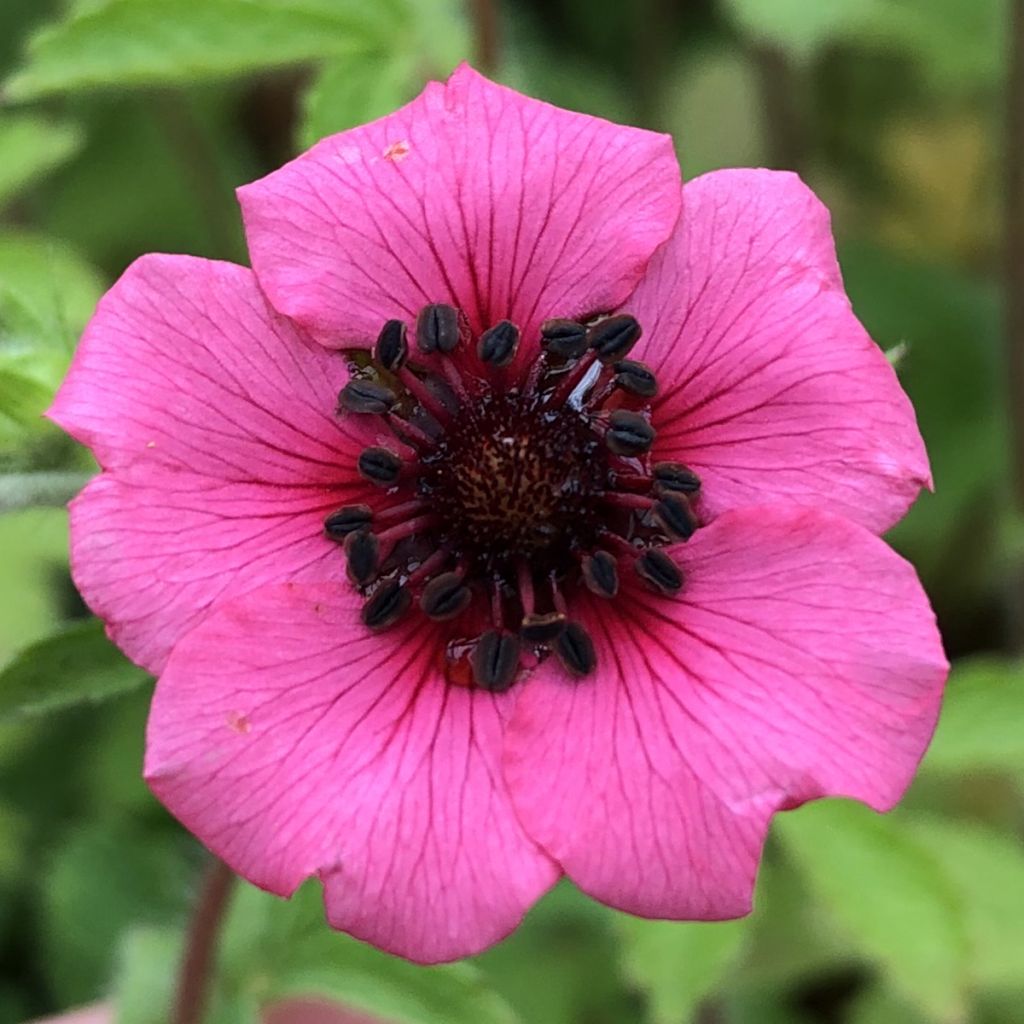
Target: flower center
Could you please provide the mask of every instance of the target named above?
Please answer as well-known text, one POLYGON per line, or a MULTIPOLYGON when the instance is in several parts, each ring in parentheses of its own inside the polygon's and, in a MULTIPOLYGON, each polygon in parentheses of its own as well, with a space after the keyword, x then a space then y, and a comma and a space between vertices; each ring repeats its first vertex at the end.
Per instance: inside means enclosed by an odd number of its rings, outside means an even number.
POLYGON ((435 450, 424 458, 419 490, 437 515, 442 539, 471 573, 510 575, 522 559, 528 559, 536 571, 564 573, 572 562, 572 552, 586 549, 598 543, 601 524, 598 499, 607 490, 609 469, 603 444, 577 409, 548 409, 538 395, 516 391, 486 394, 461 409, 435 450))
POLYGON ((680 590, 684 578, 663 546, 690 536, 699 523, 692 507, 701 483, 691 470, 677 463, 651 463, 649 452, 655 436, 647 408, 658 387, 650 368, 627 357, 642 331, 632 316, 605 317, 586 323, 557 319, 541 325, 540 354, 529 367, 515 367, 521 332, 506 320, 472 340, 465 316, 450 306, 426 306, 416 321, 416 344, 423 361, 411 361, 405 324, 396 320, 386 322, 373 349, 349 351, 351 379, 339 395, 339 412, 379 417, 401 445, 373 445, 359 454, 358 471, 382 490, 379 504, 344 506, 325 520, 326 536, 344 544, 349 578, 365 597, 361 619, 373 630, 384 630, 411 612, 414 601, 429 619, 452 624, 447 651, 452 678, 499 692, 514 683, 522 666, 555 654, 573 677, 588 676, 596 666, 595 648, 584 626, 572 617, 572 602, 582 587, 608 601, 619 595, 620 571, 632 571, 649 587, 666 595, 680 590), (454 668, 465 662, 465 679, 454 668))

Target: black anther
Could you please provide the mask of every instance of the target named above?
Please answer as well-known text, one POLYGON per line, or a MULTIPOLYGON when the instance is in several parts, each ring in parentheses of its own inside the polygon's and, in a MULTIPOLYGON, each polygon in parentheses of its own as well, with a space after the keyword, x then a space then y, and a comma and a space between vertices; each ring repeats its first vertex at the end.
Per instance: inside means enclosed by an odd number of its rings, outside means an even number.
POLYGON ((353 582, 361 586, 366 585, 374 579, 379 568, 380 552, 379 542, 375 534, 367 529, 351 532, 345 539, 344 548, 346 554, 348 573, 353 582))
POLYGON ((606 364, 620 360, 628 354, 639 339, 642 332, 639 322, 632 315, 620 315, 608 318, 594 325, 589 331, 589 344, 595 351, 600 361, 606 364))
POLYGON ((531 643, 549 643, 557 637, 565 627, 565 616, 557 612, 542 614, 533 613, 523 617, 519 632, 521 637, 531 643))
POLYGON ((458 311, 450 305, 442 304, 431 304, 422 309, 417 320, 417 343, 422 352, 429 354, 438 351, 446 354, 452 352, 458 345, 460 338, 458 311))
POLYGON ((470 659, 472 671, 477 685, 492 692, 505 692, 514 682, 518 670, 521 645, 519 638, 512 634, 489 630, 479 637, 470 659))
POLYGON ((698 524, 691 508, 685 497, 670 494, 666 494, 654 507, 654 514, 661 524, 670 535, 683 540, 689 539, 696 529, 698 524))
POLYGON ((472 599, 472 592, 464 583, 461 575, 456 572, 446 572, 430 580, 425 587, 420 598, 420 607, 427 616, 437 621, 444 621, 454 618, 467 608, 472 599))
POLYGON ((497 367, 507 366, 513 359, 516 353, 520 338, 520 332, 518 327, 510 321, 502 320, 482 334, 479 340, 477 349, 479 357, 483 362, 497 367))
POLYGON ((649 549, 636 561, 635 566, 637 573, 654 589, 665 594, 673 594, 681 588, 683 583, 683 576, 681 571, 672 559, 663 551, 659 549, 649 549))
POLYGON ((585 584, 590 591, 603 598, 613 598, 617 595, 619 588, 619 582, 616 558, 606 551, 599 550, 590 555, 584 557, 582 561, 582 571, 585 584))
POLYGON ((346 384, 339 394, 339 409, 344 409, 351 412, 365 414, 383 414, 390 410, 397 400, 395 393, 390 388, 369 380, 357 378, 346 384))
POLYGON ((544 351, 562 359, 579 359, 588 348, 587 329, 582 325, 569 319, 550 319, 541 324, 541 345, 544 351))
POLYGON ((597 660, 592 640, 586 630, 577 622, 569 622, 555 642, 554 649, 561 662, 571 674, 580 677, 590 674, 596 666, 597 660))
POLYGON ((644 417, 637 413, 626 410, 615 410, 609 418, 609 428, 605 438, 607 446, 616 454, 627 456, 635 456, 643 454, 648 451, 656 436, 654 428, 644 417))
POLYGON ((357 467, 360 474, 363 478, 379 486, 389 487, 396 482, 402 469, 402 461, 396 454, 383 447, 371 446, 361 452, 357 461, 357 467))
POLYGON ((411 602, 410 592, 395 579, 383 584, 363 606, 361 613, 361 618, 364 624, 374 631, 386 629, 396 623, 409 609, 411 602))
POLYGON ((461 404, 458 395, 449 383, 443 377, 429 372, 422 377, 422 381, 429 391, 441 404, 447 412, 453 415, 459 411, 461 404))
POLYGON ((403 366, 408 356, 409 351, 406 325, 400 320, 388 320, 380 332, 374 350, 374 355, 377 362, 388 371, 395 372, 403 366))
POLYGON ((654 482, 660 489, 688 494, 695 494, 700 490, 701 482, 698 476, 691 470, 682 464, 673 462, 660 462, 653 465, 652 476, 654 482))
POLYGON ((643 363, 638 361, 625 359, 619 361, 614 364, 615 375, 614 380, 615 385, 631 394, 645 398, 651 398, 655 396, 658 390, 656 377, 653 371, 643 363))
POLYGON ((327 516, 324 522, 325 533, 333 540, 343 541, 349 534, 367 527, 372 520, 372 512, 369 506, 361 504, 345 506, 327 516))

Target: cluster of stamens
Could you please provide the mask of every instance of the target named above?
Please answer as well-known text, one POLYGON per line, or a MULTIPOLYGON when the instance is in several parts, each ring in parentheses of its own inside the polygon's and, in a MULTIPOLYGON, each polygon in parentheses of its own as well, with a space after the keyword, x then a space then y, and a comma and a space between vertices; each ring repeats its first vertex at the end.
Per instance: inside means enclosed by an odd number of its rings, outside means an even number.
POLYGON ((692 535, 698 524, 693 506, 701 485, 695 473, 679 463, 650 461, 654 433, 648 407, 658 390, 654 372, 643 363, 627 358, 642 333, 638 321, 627 314, 580 321, 554 319, 541 325, 540 352, 530 366, 517 366, 521 331, 503 320, 473 339, 466 317, 450 305, 429 305, 417 317, 415 340, 420 360, 411 360, 407 326, 397 319, 386 322, 372 350, 348 351, 351 379, 339 395, 339 413, 377 417, 401 443, 399 452, 385 443, 368 447, 358 456, 358 473, 382 491, 381 506, 348 505, 326 517, 326 535, 344 546, 349 578, 365 597, 361 620, 372 630, 383 631, 417 608, 430 619, 450 624, 445 653, 448 678, 499 692, 513 685, 521 667, 554 654, 574 678, 593 672, 597 656, 589 633, 570 614, 570 600, 580 586, 609 601, 620 593, 620 571, 634 572, 651 590, 672 595, 683 586, 682 572, 663 547, 692 535))

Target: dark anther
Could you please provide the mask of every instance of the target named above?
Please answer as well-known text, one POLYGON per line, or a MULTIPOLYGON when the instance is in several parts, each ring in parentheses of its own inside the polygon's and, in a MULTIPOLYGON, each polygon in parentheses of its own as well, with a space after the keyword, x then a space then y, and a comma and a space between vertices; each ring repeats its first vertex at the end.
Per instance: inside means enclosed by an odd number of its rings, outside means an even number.
POLYGON ((614 381, 617 387, 639 397, 648 398, 654 397, 657 392, 657 380, 652 370, 642 362, 627 359, 618 361, 614 365, 615 374, 614 381))
POLYGON ((395 372, 403 366, 408 356, 407 330, 404 323, 398 320, 388 320, 379 334, 374 351, 375 358, 380 365, 388 371, 395 372))
POLYGON ((697 527, 697 521, 686 499, 667 493, 654 507, 654 515, 670 535, 683 540, 690 539, 697 527))
POLYGON ((617 564, 615 558, 608 552, 600 550, 591 555, 587 556, 582 560, 583 579, 588 589, 597 595, 606 598, 612 598, 617 595, 619 587, 617 564))
POLYGON ((355 413, 370 414, 382 414, 390 410, 397 400, 393 391, 387 387, 369 380, 353 379, 341 391, 339 397, 339 407, 355 413))
POLYGON ((439 351, 446 354, 452 352, 458 345, 460 338, 458 314, 453 307, 443 304, 431 304, 422 309, 417 320, 417 343, 420 349, 427 354, 439 351))
POLYGON ((371 531, 363 529, 349 534, 345 540, 344 547, 349 575, 358 586, 366 585, 374 579, 379 568, 380 550, 378 539, 371 531))
POLYGON ((541 325, 541 344, 544 351, 563 359, 577 359, 583 355, 588 346, 587 331, 584 326, 574 321, 565 319, 550 319, 541 325))
POLYGON ((380 486, 391 486, 398 480, 402 467, 402 461, 397 455, 385 448, 377 446, 371 446, 361 452, 357 461, 359 474, 369 481, 380 486))
POLYGON ((631 315, 620 315, 605 319, 592 327, 589 333, 589 343, 603 363, 608 364, 624 358, 631 350, 642 334, 640 323, 631 315))
POLYGON ((682 571, 664 551, 654 548, 646 551, 635 563, 636 571, 651 587, 660 592, 667 594, 675 593, 682 587, 683 581, 682 571))
POLYGON ((456 572, 446 572, 432 579, 425 587, 420 598, 420 607, 427 616, 437 621, 444 621, 454 618, 467 608, 472 599, 472 591, 464 584, 462 576, 456 572))
POLYGON ((361 504, 346 506, 327 516, 324 522, 325 533, 332 539, 342 541, 350 534, 368 526, 372 519, 372 512, 369 506, 361 504))
POLYGON ((565 667, 575 676, 582 677, 591 673, 596 666, 596 655, 592 641, 586 630, 576 622, 569 622, 555 642, 554 650, 565 667))
POLYGON ((680 492, 686 494, 696 494, 700 489, 701 483, 699 477, 688 468, 679 463, 671 462, 660 462, 653 466, 652 474, 655 485, 664 490, 680 492))
POLYGON ((478 345, 478 355, 483 362, 497 367, 507 366, 514 359, 520 338, 520 332, 517 326, 508 320, 502 320, 481 335, 478 345))
POLYGON ((503 692, 512 685, 519 667, 520 641, 515 635, 490 630, 480 635, 470 659, 475 681, 481 687, 493 692, 503 692))
POLYGON ((411 602, 410 592, 396 580, 391 580, 381 586, 363 606, 361 616, 363 623, 371 629, 377 631, 385 629, 396 623, 409 609, 411 602))
POLYGON ((648 451, 655 438, 655 430, 645 418, 637 413, 625 410, 615 410, 609 418, 609 427, 606 437, 606 444, 616 454, 627 456, 635 456, 643 454, 648 451))
POLYGON ((531 643, 548 643, 558 637, 565 627, 565 616, 557 612, 543 614, 532 613, 524 617, 519 631, 522 638, 531 643))

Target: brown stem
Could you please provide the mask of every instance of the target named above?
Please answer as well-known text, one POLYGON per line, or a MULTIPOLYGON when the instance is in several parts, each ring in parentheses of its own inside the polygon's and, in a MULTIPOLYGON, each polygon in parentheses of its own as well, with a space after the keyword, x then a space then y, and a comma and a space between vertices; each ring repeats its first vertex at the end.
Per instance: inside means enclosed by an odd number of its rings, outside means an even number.
POLYGON ((217 943, 235 876, 229 867, 218 859, 210 865, 198 896, 186 935, 186 942, 179 969, 171 1024, 201 1024, 210 983, 215 968, 217 943))
POLYGON ((758 75, 766 132, 766 145, 769 165, 776 169, 803 170, 806 162, 807 140, 804 110, 800 101, 801 91, 799 87, 798 72, 783 49, 771 44, 753 44, 750 51, 758 75))
MULTIPOLYGON (((1024 0, 1012 0, 1009 33, 1009 72, 1006 101, 1006 134, 1005 269, 1005 345, 1006 373, 1009 389, 1009 422, 1010 430, 1012 507, 1018 518, 1024 516, 1024 0)), ((1024 566, 1014 564, 1009 596, 1009 621, 1011 644, 1018 650, 1024 649, 1024 566)))
POLYGON ((475 42, 475 62, 478 70, 485 74, 493 75, 498 67, 500 44, 498 16, 496 0, 469 0, 469 14, 474 28, 475 42))

